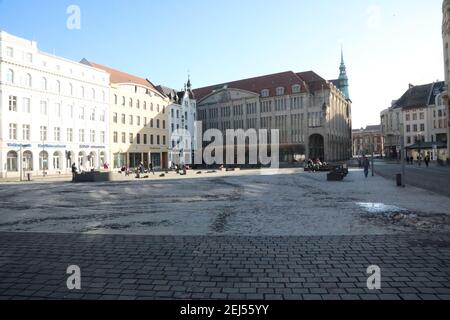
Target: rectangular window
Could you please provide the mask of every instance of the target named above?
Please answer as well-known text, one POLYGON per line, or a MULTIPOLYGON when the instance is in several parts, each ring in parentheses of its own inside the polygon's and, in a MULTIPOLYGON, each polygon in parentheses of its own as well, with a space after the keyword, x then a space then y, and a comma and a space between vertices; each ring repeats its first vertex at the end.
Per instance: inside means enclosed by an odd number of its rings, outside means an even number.
POLYGON ((154 143, 154 135, 150 135, 150 144, 153 145, 154 143))
POLYGON ((47 101, 41 101, 40 104, 40 114, 44 116, 46 116, 48 113, 47 101))
POLYGON ((23 108, 22 108, 24 113, 31 113, 31 102, 30 98, 23 98, 23 108))
POLYGON ((118 143, 118 132, 113 132, 113 141, 114 143, 118 143))
POLYGON ((140 116, 137 116, 137 126, 140 126, 141 124, 141 120, 140 116))
POLYGON ((55 127, 54 130, 54 141, 56 142, 60 142, 61 140, 61 129, 59 127, 55 127))
POLYGON ((101 131, 100 134, 100 143, 104 144, 106 140, 105 139, 105 131, 101 131))
POLYGON ((79 119, 84 120, 85 116, 85 108, 83 107, 80 108, 79 119))
POLYGON ((61 118, 61 104, 59 103, 55 103, 55 114, 57 118, 61 118))
POLYGON ((9 96, 9 111, 17 112, 17 97, 15 96, 9 96))
POLYGON ((425 131, 425 124, 420 124, 420 131, 423 131, 421 132, 425 131))
POLYGON ((80 129, 79 132, 79 142, 84 143, 85 141, 85 134, 84 129, 80 129))
POLYGON ((95 137, 96 135, 95 130, 90 130, 90 141, 91 143, 95 143, 96 139, 95 141, 95 137))
POLYGON ((8 58, 13 58, 14 56, 14 49, 11 47, 7 47, 6 52, 8 58))
POLYGON ((157 119, 157 129, 161 128, 160 127, 160 121, 161 120, 157 119))
POLYGON ((130 115, 129 118, 129 124, 132 125, 133 125, 133 115, 130 115))
POLYGON ((150 127, 153 128, 154 126, 154 121, 152 118, 150 121, 150 127))
POLYGON ((106 112, 104 111, 103 110, 100 114, 100 120, 101 122, 105 122, 106 118, 106 112))
POLYGON ((126 135, 123 131, 121 134, 121 141, 124 145, 126 142, 126 135))
POLYGON ((90 118, 91 121, 95 121, 96 115, 95 109, 91 109, 90 118))
POLYGON ((40 129, 40 140, 43 141, 47 141, 47 127, 45 126, 41 126, 40 129))
POLYGON ((113 113, 113 123, 117 123, 118 119, 118 114, 117 113, 113 113))
POLYGON ((126 116, 127 115, 123 114, 121 116, 121 122, 122 124, 126 124, 126 116))
POLYGON ((143 137, 143 144, 146 145, 148 141, 147 136, 147 134, 144 134, 143 137))
POLYGON ((166 129, 166 122, 167 121, 163 120, 163 129, 166 129))
POLYGON ((73 129, 69 128, 68 130, 67 128, 67 141, 69 142, 73 142, 73 129))
POLYGON ((17 140, 17 124, 9 124, 9 139, 12 140, 17 140))
POLYGON ((140 144, 141 143, 140 134, 137 134, 136 136, 136 140, 137 144, 140 144))
POLYGON ((133 144, 134 140, 133 133, 130 133, 129 136, 129 143, 132 144, 133 144))
POLYGON ((163 136, 163 145, 166 145, 166 136, 163 136))
POLYGON ((32 140, 31 139, 31 132, 30 125, 23 125, 23 140, 28 141, 32 140))
POLYGON ((160 145, 160 135, 157 135, 157 145, 160 145))

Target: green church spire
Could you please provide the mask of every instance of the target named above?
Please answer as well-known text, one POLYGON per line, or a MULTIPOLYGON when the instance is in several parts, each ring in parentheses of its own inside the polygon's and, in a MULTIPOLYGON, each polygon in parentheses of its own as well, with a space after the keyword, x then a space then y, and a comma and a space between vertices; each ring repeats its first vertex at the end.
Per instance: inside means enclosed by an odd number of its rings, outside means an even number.
POLYGON ((344 94, 347 99, 350 99, 349 91, 349 87, 348 78, 346 71, 346 66, 344 61, 344 57, 343 48, 341 48, 341 59, 339 80, 339 88, 344 94))

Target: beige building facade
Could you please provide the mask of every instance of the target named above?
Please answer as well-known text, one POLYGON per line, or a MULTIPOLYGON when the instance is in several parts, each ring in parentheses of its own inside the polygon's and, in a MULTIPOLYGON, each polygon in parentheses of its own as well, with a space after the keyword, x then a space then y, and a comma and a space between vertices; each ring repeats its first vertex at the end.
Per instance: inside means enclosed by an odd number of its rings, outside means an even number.
POLYGON ((380 156, 384 156, 384 139, 381 128, 381 125, 375 125, 371 126, 367 126, 364 130, 364 128, 357 130, 353 130, 353 156, 360 156, 369 155, 373 153, 380 156))
POLYGON ((245 131, 249 129, 278 129, 280 141, 280 162, 297 162, 306 160, 310 158, 329 162, 346 160, 352 156, 351 124, 351 101, 343 89, 338 87, 339 81, 327 81, 312 71, 299 73, 287 72, 231 82, 194 90, 197 106, 198 120, 203 122, 203 131, 210 129, 218 129, 224 132, 229 129, 241 129, 245 131))
POLYGON ((163 94, 148 80, 95 63, 83 59, 84 63, 106 71, 111 75, 109 114, 110 156, 112 168, 117 169, 124 167, 135 168, 142 162, 147 169, 151 163, 154 169, 168 169, 168 139, 169 135, 168 126, 168 109, 169 99, 163 94))

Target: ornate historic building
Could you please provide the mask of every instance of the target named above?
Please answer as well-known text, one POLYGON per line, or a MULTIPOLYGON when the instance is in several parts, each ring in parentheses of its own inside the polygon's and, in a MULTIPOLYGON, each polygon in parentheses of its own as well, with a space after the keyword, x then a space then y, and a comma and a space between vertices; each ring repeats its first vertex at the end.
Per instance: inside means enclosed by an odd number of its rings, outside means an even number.
POLYGON ((179 91, 160 85, 156 87, 160 92, 169 98, 170 102, 168 108, 169 152, 169 167, 179 164, 180 165, 190 165, 193 161, 194 140, 196 113, 196 101, 193 93, 190 78, 185 85, 183 90, 179 91))
POLYGON ((376 155, 384 155, 384 139, 381 128, 381 125, 374 125, 372 126, 367 126, 364 130, 364 128, 357 130, 353 130, 353 156, 359 156, 369 155, 373 153, 372 152, 376 155))
POLYGON ((226 129, 278 129, 280 140, 280 162, 300 161, 310 158, 319 158, 329 162, 349 159, 352 155, 352 139, 351 103, 348 87, 348 80, 344 60, 342 55, 339 79, 328 81, 312 71, 296 73, 291 71, 268 75, 195 89, 194 93, 197 100, 197 119, 203 122, 203 131, 213 128, 221 130, 225 134, 226 129))

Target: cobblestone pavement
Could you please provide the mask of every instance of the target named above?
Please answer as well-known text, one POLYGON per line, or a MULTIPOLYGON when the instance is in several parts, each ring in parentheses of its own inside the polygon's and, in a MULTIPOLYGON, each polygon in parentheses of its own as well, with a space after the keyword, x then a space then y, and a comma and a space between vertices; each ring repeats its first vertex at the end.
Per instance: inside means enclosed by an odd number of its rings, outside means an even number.
POLYGON ((55 234, 45 233, 0 233, 0 299, 30 299, 222 299, 243 300, 264 299, 271 300, 342 299, 346 300, 357 299, 450 299, 450 236, 418 233, 402 235, 361 236, 287 237, 205 237, 110 235, 55 234), (367 279, 366 269, 371 265, 379 265, 382 273, 382 290, 369 292, 366 285, 367 279), (81 269, 82 290, 70 292, 66 286, 68 265, 78 265, 81 269))

